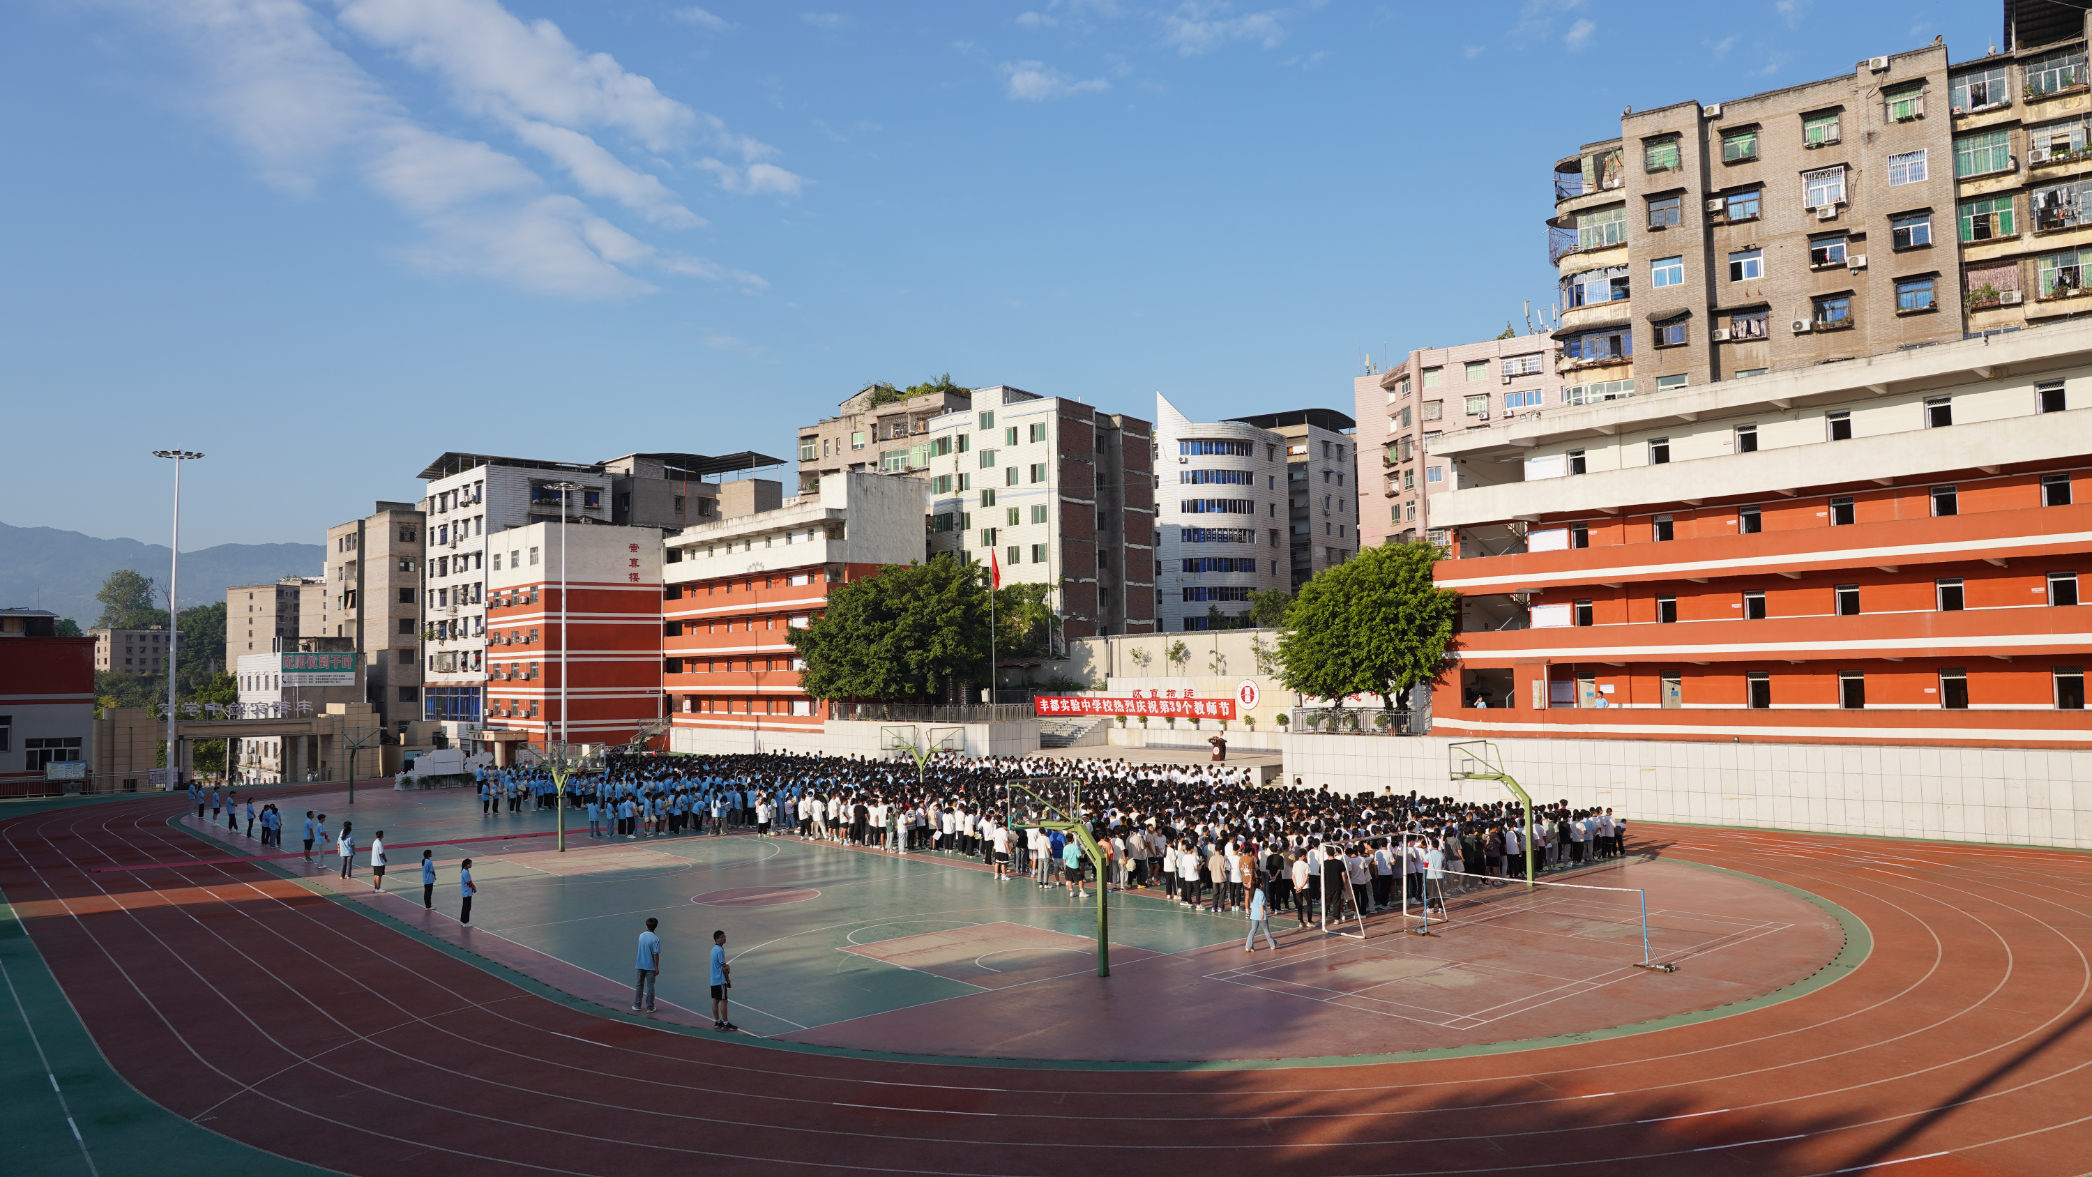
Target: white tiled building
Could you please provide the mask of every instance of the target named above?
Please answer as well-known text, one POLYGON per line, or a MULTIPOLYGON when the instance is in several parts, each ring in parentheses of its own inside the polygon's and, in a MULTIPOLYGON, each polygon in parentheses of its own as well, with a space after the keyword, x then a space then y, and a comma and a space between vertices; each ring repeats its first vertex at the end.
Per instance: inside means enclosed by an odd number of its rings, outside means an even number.
POLYGON ((1228 618, 1246 612, 1250 593, 1289 587, 1291 558, 1287 437, 1243 422, 1194 423, 1158 392, 1155 418, 1158 626, 1163 632, 1207 629, 1213 609, 1228 618))

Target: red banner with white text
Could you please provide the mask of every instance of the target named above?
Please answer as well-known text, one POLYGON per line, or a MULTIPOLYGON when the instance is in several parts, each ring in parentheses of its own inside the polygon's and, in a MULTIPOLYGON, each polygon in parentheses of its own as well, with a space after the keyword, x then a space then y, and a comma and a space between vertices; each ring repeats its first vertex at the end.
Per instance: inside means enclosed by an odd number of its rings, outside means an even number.
POLYGON ((1233 721, 1236 717, 1235 700, 1227 698, 1170 698, 1083 696, 1036 696, 1034 700, 1036 715, 1043 716, 1125 715, 1203 718, 1233 721))

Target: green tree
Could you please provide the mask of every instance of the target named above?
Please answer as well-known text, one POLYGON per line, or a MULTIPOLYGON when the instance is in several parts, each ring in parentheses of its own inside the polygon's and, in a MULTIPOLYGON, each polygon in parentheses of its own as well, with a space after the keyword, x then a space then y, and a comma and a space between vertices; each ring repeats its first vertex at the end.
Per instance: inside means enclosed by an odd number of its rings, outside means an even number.
POLYGON ((1412 685, 1436 678, 1453 638, 1460 594, 1432 584, 1432 567, 1445 550, 1426 542, 1369 547, 1352 560, 1326 571, 1306 583, 1294 600, 1279 646, 1283 685, 1301 694, 1338 701, 1353 693, 1377 694, 1389 710, 1412 685))
POLYGON ((55 636, 62 637, 80 637, 84 636, 76 620, 69 617, 61 619, 56 623, 55 636))
POLYGON ((1498 341, 1516 338, 1516 333, 1508 319, 1504 330, 1499 336, 1495 337, 1498 341))
POLYGON ((1043 583, 1007 584, 995 592, 996 656, 1027 657, 1049 657, 1054 651, 1053 633, 1060 628, 1060 618, 1048 601, 1051 586, 1043 583))
POLYGON ((157 588, 154 581, 133 570, 120 569, 109 574, 95 598, 104 607, 95 625, 99 628, 140 629, 166 625, 167 612, 155 606, 157 588))
POLYGON ((876 574, 835 587, 823 611, 807 627, 790 631, 788 638, 807 664, 801 680, 809 694, 821 699, 904 701, 934 698, 949 676, 967 683, 986 682, 989 629, 988 592, 979 566, 961 562, 946 552, 924 562, 882 567, 876 574))
POLYGON ((970 397, 971 390, 952 381, 948 372, 933 380, 909 386, 904 389, 898 388, 890 382, 881 382, 869 386, 871 394, 867 401, 867 407, 874 408, 919 396, 940 393, 954 393, 970 397))
POLYGON ((1247 625, 1252 628, 1283 628, 1287 614, 1293 602, 1293 594, 1281 589, 1252 591, 1249 596, 1250 607, 1245 616, 1247 625))
POLYGON ((207 605, 192 607, 181 612, 177 649, 177 689, 182 698, 201 697, 200 692, 210 690, 215 676, 233 671, 232 667, 219 665, 224 654, 227 625, 227 603, 222 599, 207 605))

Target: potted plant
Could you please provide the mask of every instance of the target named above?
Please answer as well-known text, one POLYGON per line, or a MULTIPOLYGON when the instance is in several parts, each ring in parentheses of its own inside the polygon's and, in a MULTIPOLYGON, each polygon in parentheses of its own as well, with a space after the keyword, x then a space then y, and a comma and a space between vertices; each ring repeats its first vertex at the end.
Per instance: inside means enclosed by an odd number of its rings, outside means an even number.
POLYGON ((1966 297, 1967 307, 1970 311, 1996 305, 1999 300, 2001 292, 1988 282, 1970 290, 1966 297))
POLYGON ((1289 714, 1285 713, 1278 713, 1274 718, 1282 730, 1282 734, 1289 730, 1290 720, 1289 714))
POLYGON ((1253 715, 1244 714, 1243 721, 1246 730, 1254 733, 1255 727, 1255 720, 1253 715))

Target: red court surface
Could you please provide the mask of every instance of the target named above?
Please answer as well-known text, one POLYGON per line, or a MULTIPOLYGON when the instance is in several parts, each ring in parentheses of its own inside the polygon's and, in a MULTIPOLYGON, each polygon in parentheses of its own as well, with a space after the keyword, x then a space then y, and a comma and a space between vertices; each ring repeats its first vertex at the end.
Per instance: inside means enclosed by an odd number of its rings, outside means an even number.
MULTIPOLYGON (((1897 1177, 2080 1174, 2092 1168, 2092 860, 2070 853, 1637 825, 1635 849, 1728 868, 1811 892, 1848 911, 1871 933, 1871 953, 1844 977, 1779 1003, 1640 1033, 1438 1058, 1209 1069, 908 1061, 795 1050, 643 1022, 558 995, 253 864, 224 862, 222 849, 169 826, 180 799, 151 798, 22 816, 1 825, 0 886, 110 1062, 148 1097, 210 1130, 278 1154, 347 1173, 602 1174, 843 1170, 934 1174, 1391 1173, 1823 1174, 1879 1170, 1897 1177), (97 874, 91 867, 187 859, 197 866, 97 874)), ((1432 970, 1361 957, 1309 981, 1236 952, 1220 966, 1234 985, 1315 985, 1365 1010, 1382 987, 1432 970)), ((1407 1021, 1478 1019, 1491 1010, 1448 998, 1436 1007, 1405 999, 1407 1021)), ((940 969, 958 965, 960 943, 885 946, 940 969)))

